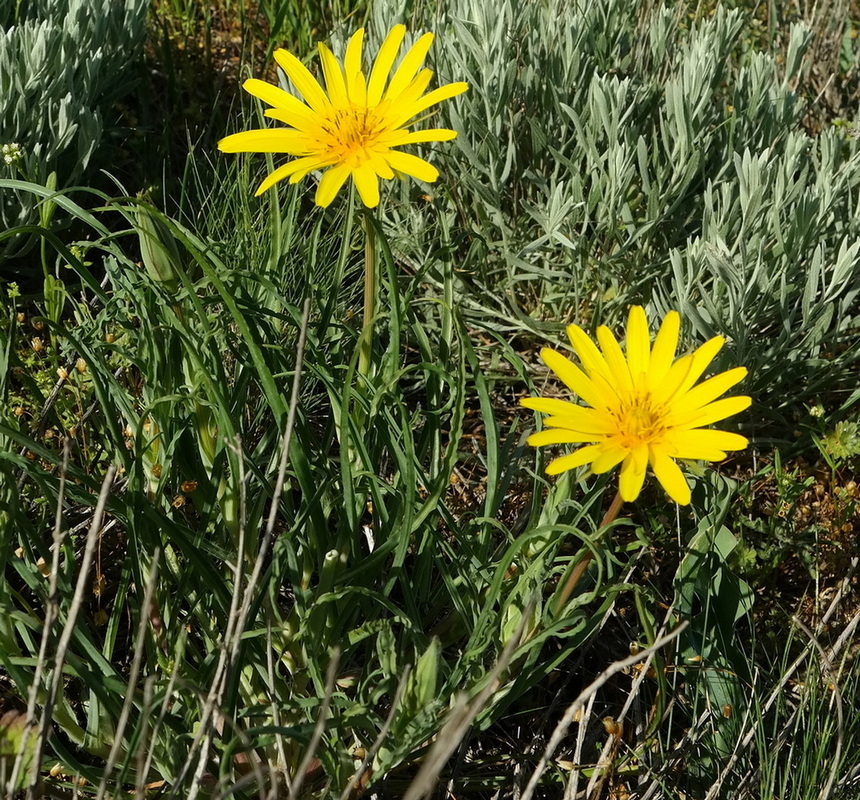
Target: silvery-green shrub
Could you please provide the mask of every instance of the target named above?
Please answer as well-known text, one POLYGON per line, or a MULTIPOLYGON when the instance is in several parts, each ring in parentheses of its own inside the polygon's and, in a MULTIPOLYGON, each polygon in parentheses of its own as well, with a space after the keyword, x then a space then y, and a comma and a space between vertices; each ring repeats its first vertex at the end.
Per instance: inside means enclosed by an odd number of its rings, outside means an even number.
POLYGON ((511 337, 526 330, 559 337, 562 323, 619 325, 630 303, 646 303, 655 319, 674 307, 685 317, 688 345, 720 332, 730 337, 724 358, 750 367, 745 389, 755 395, 759 411, 785 423, 789 411, 829 390, 847 399, 856 384, 856 331, 860 322, 860 148, 850 119, 814 132, 803 126, 808 104, 803 89, 814 31, 802 22, 785 28, 768 50, 751 35, 746 12, 718 3, 712 12, 692 11, 693 4, 619 0, 548 0, 544 2, 457 0, 405 3, 401 0, 380 0, 372 5, 370 28, 377 40, 396 19, 404 17, 414 34, 433 29, 437 37, 431 54, 441 82, 466 79, 471 90, 446 104, 444 124, 458 130, 458 138, 433 156, 444 178, 428 190, 440 198, 432 207, 404 193, 401 205, 387 205, 400 256, 431 276, 440 275, 439 256, 452 266, 459 306, 479 324, 511 337), (420 232, 441 214, 450 238, 447 248, 428 247, 420 232))
MULTIPOLYGON (((81 179, 103 139, 103 108, 128 92, 132 84, 134 64, 145 37, 146 0, 26 0, 0 3, 0 145, 18 145, 16 159, 0 159, 0 178, 21 178, 45 185, 54 172, 58 188, 74 185, 81 179)), ((37 221, 32 194, 2 188, 0 192, 0 230, 37 221)), ((12 247, 21 246, 20 239, 12 247)))

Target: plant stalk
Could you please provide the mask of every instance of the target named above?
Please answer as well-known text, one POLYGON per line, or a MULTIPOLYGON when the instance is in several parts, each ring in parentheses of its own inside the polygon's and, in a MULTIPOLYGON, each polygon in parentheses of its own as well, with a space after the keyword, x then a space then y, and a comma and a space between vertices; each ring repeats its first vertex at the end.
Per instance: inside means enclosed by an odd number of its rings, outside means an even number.
POLYGON ((363 323, 360 339, 360 345, 358 368, 359 374, 365 376, 369 375, 373 345, 373 327, 376 310, 375 306, 376 290, 376 264, 375 231, 370 211, 365 210, 363 225, 365 233, 365 269, 364 292, 363 323))
MULTIPOLYGON (((558 599, 555 608, 556 616, 563 609, 573 591, 593 558, 593 553, 590 549, 578 564, 572 570, 558 599)), ((619 491, 615 496, 609 508, 606 512, 600 524, 599 529, 603 529, 617 518, 623 502, 619 491)))

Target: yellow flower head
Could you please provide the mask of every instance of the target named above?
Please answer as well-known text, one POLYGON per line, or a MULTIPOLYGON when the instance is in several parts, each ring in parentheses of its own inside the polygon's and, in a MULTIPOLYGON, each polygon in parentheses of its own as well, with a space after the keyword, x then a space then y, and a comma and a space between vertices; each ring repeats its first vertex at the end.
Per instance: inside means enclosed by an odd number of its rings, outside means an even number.
POLYGON ((673 459, 716 461, 726 458, 726 451, 745 449, 749 440, 737 434, 704 427, 746 409, 752 401, 746 395, 717 399, 746 376, 747 369, 740 367, 718 374, 695 386, 726 340, 715 336, 690 354, 675 360, 680 326, 679 314, 671 310, 664 319, 652 346, 645 309, 636 305, 630 309, 627 326, 626 355, 608 327, 600 326, 597 331, 598 346, 575 324, 566 329, 572 345, 582 364, 582 369, 556 351, 545 347, 540 353, 544 361, 570 389, 591 407, 552 398, 522 398, 522 406, 550 415, 543 423, 547 428, 528 437, 530 445, 584 444, 578 450, 551 461, 546 470, 549 475, 590 464, 591 473, 604 473, 621 463, 619 490, 622 500, 631 502, 639 495, 648 465, 671 498, 679 504, 689 504, 691 493, 683 474, 673 459))
POLYGON ((251 130, 228 136, 217 143, 220 151, 282 153, 298 157, 272 171, 255 192, 258 196, 285 177, 295 184, 313 170, 324 170, 314 198, 318 206, 327 207, 351 175, 363 203, 370 208, 379 205, 378 178, 392 179, 397 171, 427 182, 436 181, 439 172, 422 158, 394 149, 408 144, 455 139, 456 131, 440 128, 409 131, 407 126, 430 107, 467 90, 466 82, 449 83, 425 94, 434 73, 422 65, 435 36, 426 32, 408 50, 390 75, 407 29, 399 24, 388 32, 367 78, 362 70, 362 50, 364 29, 360 29, 349 39, 342 66, 326 45, 319 43, 325 90, 296 56, 281 48, 275 52, 275 58, 304 100, 261 80, 249 79, 243 85, 246 91, 272 106, 265 115, 286 124, 288 128, 251 130))

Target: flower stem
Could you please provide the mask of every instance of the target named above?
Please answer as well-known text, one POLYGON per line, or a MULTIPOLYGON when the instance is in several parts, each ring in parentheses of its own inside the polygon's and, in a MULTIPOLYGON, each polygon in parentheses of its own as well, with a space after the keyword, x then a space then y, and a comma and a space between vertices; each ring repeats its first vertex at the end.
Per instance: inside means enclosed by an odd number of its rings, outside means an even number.
POLYGON ((373 326, 375 314, 376 274, 375 230, 370 212, 366 210, 363 219, 363 225, 365 233, 365 270, 364 293, 363 324, 361 335, 358 368, 359 374, 367 376, 370 370, 371 358, 373 343, 373 326))
MULTIPOLYGON (((572 571, 556 603, 555 610, 556 616, 563 609, 573 591, 593 558, 593 553, 590 549, 572 571)), ((623 502, 619 491, 615 496, 609 508, 606 512, 599 526, 600 531, 617 518, 623 502)))

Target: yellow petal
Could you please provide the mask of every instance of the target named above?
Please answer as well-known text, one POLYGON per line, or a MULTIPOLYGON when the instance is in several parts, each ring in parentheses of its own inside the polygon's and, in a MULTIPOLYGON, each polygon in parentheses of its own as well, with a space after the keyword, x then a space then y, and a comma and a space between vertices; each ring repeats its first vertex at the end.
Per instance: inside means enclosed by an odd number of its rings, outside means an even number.
POLYGON ((338 107, 347 107, 349 103, 344 75, 337 60, 329 48, 324 43, 318 43, 318 49, 325 79, 326 87, 331 103, 338 107))
POLYGON ((374 150, 369 149, 364 152, 366 152, 368 161, 379 177, 385 180, 390 180, 395 178, 395 174, 384 157, 374 150))
POLYGON ((372 68, 368 85, 367 100, 369 106, 377 106, 382 98, 385 85, 406 32, 405 26, 401 24, 394 26, 389 32, 380 48, 372 68))
POLYGON ((293 97, 294 104, 289 104, 276 108, 265 109, 264 115, 268 118, 277 120, 303 132, 308 137, 309 149, 318 141, 323 132, 320 123, 322 118, 300 101, 293 97))
POLYGON ((689 504, 691 497, 690 489, 682 472, 673 460, 658 448, 649 447, 649 457, 655 476, 671 499, 681 505, 689 504))
POLYGON ((663 380, 669 372, 675 357, 680 331, 680 315, 675 311, 669 311, 664 319, 655 339, 649 362, 649 384, 653 387, 657 387, 663 380))
POLYGON ((589 463, 592 459, 598 455, 601 449, 601 445, 590 445, 581 448, 570 454, 558 458, 552 461, 546 468, 546 473, 552 475, 556 475, 568 470, 577 468, 589 463))
POLYGON ((425 160, 411 154, 392 150, 385 153, 384 158, 393 169, 412 176, 425 182, 432 183, 438 178, 439 174, 438 170, 431 164, 425 160))
POLYGON ((571 343, 586 371, 592 380, 601 379, 600 388, 604 390, 607 386, 611 388, 614 394, 618 394, 612 373, 602 353, 586 333, 578 325, 568 325, 567 332, 571 343))
MULTIPOLYGON (((433 77, 433 72, 428 68, 424 68, 418 74, 397 98, 397 107, 398 111, 397 118, 401 118, 403 110, 416 103, 422 96, 428 87, 433 77)), ((395 125, 392 127, 399 127, 399 125, 395 125)))
POLYGON ((255 193, 255 196, 259 196, 279 181, 291 176, 295 177, 297 175, 304 176, 310 171, 322 165, 319 158, 315 157, 305 157, 290 162, 276 169, 267 176, 255 193))
POLYGON ((651 383, 651 391, 655 404, 664 404, 675 395, 679 387, 685 380, 690 371, 693 361, 693 357, 691 353, 679 359, 672 364, 668 372, 658 383, 651 383))
POLYGON ((542 413, 560 415, 566 413, 567 409, 571 407, 575 407, 575 404, 555 398, 532 397, 520 398, 520 405, 526 408, 537 411, 542 413))
MULTIPOLYGON (((693 447, 699 446, 713 448, 725 451, 735 451, 745 449, 749 444, 749 439, 737 433, 711 429, 703 429, 701 430, 690 430, 677 434, 679 448, 685 445, 693 447)), ((679 456, 684 459, 689 456, 679 456)))
POLYGON ((296 170, 289 180, 291 184, 297 183, 312 171, 332 166, 332 163, 328 160, 318 157, 315 155, 306 158, 301 169, 296 170))
POLYGON ((367 107, 367 82, 363 72, 359 72, 348 79, 348 91, 351 102, 361 107, 367 107))
POLYGON ((569 389, 594 408, 606 408, 607 403, 603 395, 588 376, 567 358, 561 354, 549 348, 542 348, 541 357, 546 365, 562 380, 569 389))
POLYGON ((256 129, 241 132, 225 137, 218 142, 218 148, 223 152, 233 153, 242 152, 278 153, 298 154, 306 150, 307 136, 302 132, 280 129, 256 129))
MULTIPOLYGON (((725 441, 733 442, 733 439, 725 439, 706 435, 714 433, 720 434, 725 432, 706 430, 671 432, 664 437, 659 446, 666 454, 672 458, 707 461, 722 461, 726 456, 725 448, 721 446, 725 441), (700 437, 699 434, 707 434, 700 437)), ((737 439, 747 442, 742 436, 737 439)), ((737 434, 728 434, 729 438, 737 434)))
POLYGON ((391 99, 396 102, 398 95, 406 89, 421 67, 434 39, 434 35, 430 33, 424 33, 407 52, 396 70, 384 95, 386 99, 391 99))
POLYGON ((330 107, 330 103, 323 89, 307 68, 291 53, 284 49, 277 49, 274 54, 276 60, 310 107, 317 113, 324 114, 330 107))
POLYGON ((427 129, 410 132, 402 129, 392 132, 391 141, 384 137, 380 137, 380 144, 384 144, 389 147, 397 147, 408 144, 441 141, 447 141, 456 138, 458 132, 448 129, 440 129, 427 129))
POLYGON ((464 82, 456 82, 439 87, 428 93, 411 104, 403 104, 403 108, 399 110, 399 114, 391 117, 391 125, 396 128, 401 126, 425 110, 436 104, 460 94, 468 90, 468 85, 464 82))
MULTIPOLYGON (((347 45, 344 56, 344 70, 348 87, 357 75, 362 72, 362 52, 363 46, 364 28, 359 28, 352 36, 347 45)), ((351 99, 356 100, 356 98, 352 97, 351 99)))
POLYGON ((678 420, 678 424, 683 424, 680 418, 686 416, 719 397, 742 380, 747 376, 747 369, 743 367, 738 367, 716 375, 691 389, 682 396, 677 396, 672 404, 672 418, 678 420))
POLYGON ((252 78, 246 80, 243 84, 243 88, 251 95, 275 107, 288 107, 296 104, 302 108, 308 115, 312 115, 312 110, 294 96, 278 87, 258 79, 252 78))
POLYGON ((629 453, 622 463, 619 478, 619 490, 622 500, 629 502, 637 498, 641 490, 645 477, 648 460, 648 446, 640 446, 629 453))
POLYGON ((623 352, 617 340, 608 327, 600 325, 597 330, 597 336, 602 352, 615 386, 623 391, 629 392, 632 388, 632 376, 623 352))
POLYGON ((544 430, 532 434, 528 437, 527 442, 530 446, 539 446, 591 442, 595 441, 595 437, 589 435, 574 431, 558 429, 544 430))
POLYGON ((345 165, 337 165, 325 171, 320 179, 315 196, 315 203, 319 206, 324 208, 329 206, 334 199, 348 177, 350 173, 349 167, 345 165))
POLYGON ((725 338, 721 336, 716 336, 706 342, 693 352, 689 370, 673 396, 680 397, 690 389, 704 372, 725 343, 725 338))
POLYGON ((628 448, 613 444, 603 443, 600 454, 593 461, 591 465, 591 471, 596 474, 601 474, 610 470, 625 459, 631 451, 628 448))
POLYGON ((358 191, 360 197, 365 206, 371 208, 375 208, 379 203, 379 187, 377 174, 369 164, 365 164, 353 170, 352 175, 353 181, 358 191))
POLYGON ((650 333, 646 314, 642 306, 632 306, 629 311, 626 334, 626 346, 627 360, 631 377, 635 382, 640 373, 647 373, 649 367, 650 353, 650 333))
POLYGON ((617 422, 609 415, 604 412, 591 408, 586 408, 570 404, 569 408, 563 413, 545 418, 542 423, 547 427, 555 427, 597 435, 606 436, 617 431, 617 422))
POLYGON ((675 426, 677 430, 685 430, 703 427, 743 411, 751 405, 751 398, 747 396, 736 396, 715 401, 697 410, 696 414, 691 414, 684 423, 675 426))

